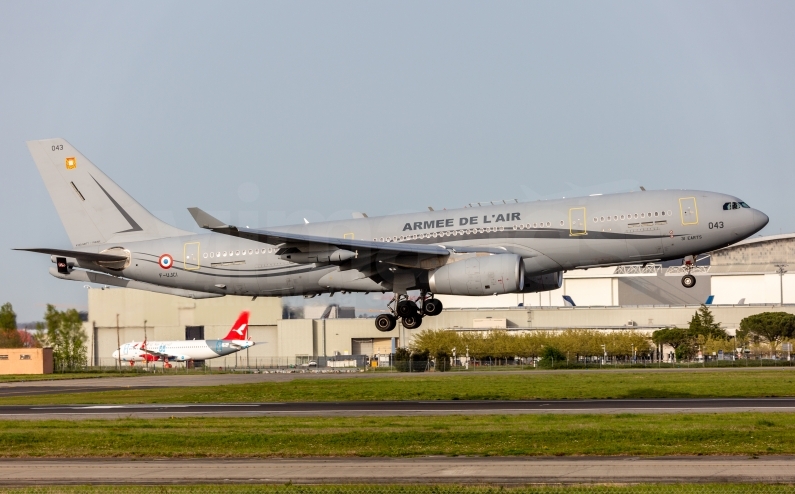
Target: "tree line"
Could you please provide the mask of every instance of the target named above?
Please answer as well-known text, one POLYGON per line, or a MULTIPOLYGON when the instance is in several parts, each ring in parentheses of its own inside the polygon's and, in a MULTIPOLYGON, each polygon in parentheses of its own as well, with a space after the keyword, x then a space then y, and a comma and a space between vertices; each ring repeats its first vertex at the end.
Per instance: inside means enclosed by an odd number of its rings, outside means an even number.
POLYGON ((766 312, 747 317, 742 320, 735 339, 728 335, 705 304, 696 311, 687 328, 670 327, 655 331, 650 337, 635 331, 602 331, 578 329, 571 329, 560 331, 532 331, 514 334, 504 330, 493 330, 482 332, 443 330, 424 330, 415 335, 410 347, 411 352, 418 355, 423 354, 431 357, 469 354, 473 359, 542 358, 554 358, 558 360, 578 360, 583 357, 596 357, 605 355, 622 359, 636 356, 640 358, 650 356, 658 345, 668 345, 674 348, 678 360, 692 359, 700 349, 705 354, 721 351, 732 354, 736 347, 763 342, 769 345, 772 352, 776 351, 781 342, 795 338, 795 315, 782 312, 766 312))
POLYGON ((53 363, 55 369, 64 370, 74 370, 87 365, 87 336, 83 328, 79 312, 74 309, 59 311, 51 304, 47 304, 44 316, 44 322, 36 323, 36 332, 32 334, 17 328, 16 314, 10 303, 5 303, 0 308, 0 348, 49 347, 53 348, 53 363))

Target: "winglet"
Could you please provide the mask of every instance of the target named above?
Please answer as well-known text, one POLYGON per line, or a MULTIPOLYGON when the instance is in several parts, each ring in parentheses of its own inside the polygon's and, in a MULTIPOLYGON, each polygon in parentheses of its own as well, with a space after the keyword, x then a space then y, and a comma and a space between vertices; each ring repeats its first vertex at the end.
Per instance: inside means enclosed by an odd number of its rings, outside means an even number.
POLYGON ((197 207, 190 207, 188 210, 200 228, 212 230, 230 228, 231 227, 197 207))

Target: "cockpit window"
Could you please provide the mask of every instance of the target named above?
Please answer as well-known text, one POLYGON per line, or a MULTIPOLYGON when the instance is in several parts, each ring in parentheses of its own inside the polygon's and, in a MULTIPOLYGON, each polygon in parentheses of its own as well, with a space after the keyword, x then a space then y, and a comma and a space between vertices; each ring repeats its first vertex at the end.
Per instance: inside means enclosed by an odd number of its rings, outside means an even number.
POLYGON ((723 205, 723 210, 727 210, 738 209, 740 208, 739 204, 735 202, 728 202, 723 205))
POLYGON ((723 210, 730 210, 744 208, 751 208, 746 203, 742 202, 728 202, 723 205, 723 210))

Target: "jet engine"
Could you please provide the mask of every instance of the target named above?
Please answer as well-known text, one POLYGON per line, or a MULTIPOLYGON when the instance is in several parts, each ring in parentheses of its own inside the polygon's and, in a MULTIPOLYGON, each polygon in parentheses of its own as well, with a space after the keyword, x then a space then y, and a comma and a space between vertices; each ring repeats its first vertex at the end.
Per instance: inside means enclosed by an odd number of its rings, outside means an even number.
POLYGON ((513 254, 498 254, 494 255, 472 257, 447 264, 431 272, 428 280, 430 289, 435 294, 479 296, 521 292, 524 287, 524 264, 521 256, 513 254))
POLYGON ((562 271, 540 275, 531 276, 525 275, 523 293, 532 293, 548 291, 558 289, 562 286, 563 276, 562 271))

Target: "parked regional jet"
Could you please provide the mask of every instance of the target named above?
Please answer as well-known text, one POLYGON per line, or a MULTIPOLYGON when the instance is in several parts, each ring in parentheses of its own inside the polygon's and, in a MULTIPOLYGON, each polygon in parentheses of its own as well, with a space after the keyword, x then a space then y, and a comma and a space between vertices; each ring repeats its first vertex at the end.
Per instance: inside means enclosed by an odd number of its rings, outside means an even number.
POLYGON ((419 328, 424 316, 438 315, 443 307, 434 294, 481 296, 507 293, 548 291, 561 287, 563 270, 684 259, 683 286, 692 287, 697 280, 690 272, 696 255, 730 245, 756 233, 768 223, 768 217, 733 195, 693 190, 644 191, 544 201, 478 204, 472 207, 369 218, 361 213, 355 219, 263 229, 244 228, 226 224, 198 208, 188 208, 198 225, 209 232, 197 234, 172 227, 153 216, 64 139, 47 139, 27 143, 72 244, 70 249, 39 248, 19 249, 48 254, 56 265, 49 273, 61 279, 140 289, 189 297, 313 295, 340 292, 393 292, 388 312, 375 318, 376 327, 384 332, 394 329, 399 319, 406 328, 419 328), (419 299, 408 298, 409 290, 420 290, 419 299))
POLYGON ((249 312, 243 311, 227 335, 222 340, 194 340, 129 342, 123 345, 113 353, 113 358, 122 361, 131 363, 163 361, 167 367, 171 361, 183 362, 190 360, 207 360, 218 357, 228 355, 253 346, 254 342, 248 340, 247 332, 248 328, 249 312))

